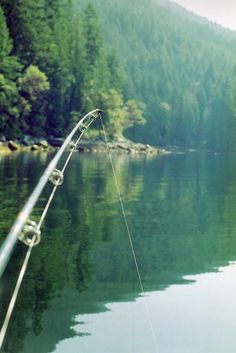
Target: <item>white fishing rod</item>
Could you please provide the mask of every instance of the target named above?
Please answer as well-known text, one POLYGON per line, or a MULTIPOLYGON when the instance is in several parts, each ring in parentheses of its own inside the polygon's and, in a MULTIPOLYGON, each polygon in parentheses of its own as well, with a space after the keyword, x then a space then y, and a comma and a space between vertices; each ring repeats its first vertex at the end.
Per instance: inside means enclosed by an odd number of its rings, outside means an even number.
POLYGON ((159 353, 158 349, 156 337, 146 297, 135 251, 126 213, 124 207, 114 165, 112 159, 104 126, 101 115, 102 111, 98 109, 90 112, 83 118, 79 122, 67 137, 55 156, 49 164, 22 210, 18 216, 3 244, 0 250, 0 278, 4 271, 10 258, 15 245, 18 239, 24 242, 28 247, 16 284, 6 314, 4 321, 0 330, 0 352, 2 347, 10 320, 13 312, 16 301, 24 276, 33 247, 40 242, 41 234, 40 229, 48 210, 56 190, 58 186, 62 184, 63 180, 64 172, 71 157, 73 152, 76 148, 87 128, 99 117, 101 122, 108 154, 111 165, 116 187, 129 240, 139 281, 141 290, 145 300, 145 305, 146 313, 156 353, 159 353), (54 186, 44 208, 38 223, 33 222, 29 218, 38 199, 49 179, 54 185, 54 186), (56 169, 57 164, 69 144, 71 146, 71 150, 61 170, 56 169), (72 138, 79 129, 80 134, 75 143, 72 143, 72 138))
POLYGON ((64 142, 56 154, 47 167, 25 205, 19 214, 2 245, 0 249, 0 277, 1 277, 8 263, 14 248, 18 240, 19 239, 27 245, 37 245, 40 240, 40 228, 44 219, 57 187, 63 182, 63 174, 72 154, 87 128, 102 114, 102 110, 98 109, 95 109, 83 117, 77 124, 64 141, 64 142), (38 199, 49 179, 54 184, 54 188, 51 194, 38 224, 30 220, 30 216, 38 199), (69 145, 71 147, 71 151, 61 171, 56 168, 58 162, 69 145), (72 142, 72 139, 78 130, 80 134, 75 143, 72 142))

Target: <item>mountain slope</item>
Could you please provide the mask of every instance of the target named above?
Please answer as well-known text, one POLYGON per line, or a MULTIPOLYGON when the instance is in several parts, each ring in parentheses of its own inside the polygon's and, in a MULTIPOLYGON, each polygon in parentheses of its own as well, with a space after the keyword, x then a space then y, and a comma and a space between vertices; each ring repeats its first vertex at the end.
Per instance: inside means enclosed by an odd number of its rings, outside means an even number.
POLYGON ((200 146, 228 148, 232 145, 234 137, 234 110, 232 106, 234 99, 233 95, 234 79, 234 68, 236 56, 236 34, 211 23, 206 20, 187 11, 176 4, 163 0, 132 0, 127 3, 125 0, 102 0, 98 2, 93 0, 94 5, 100 15, 106 41, 109 47, 114 47, 122 60, 125 73, 125 86, 126 98, 135 97, 146 104, 146 114, 147 124, 143 127, 136 127, 129 131, 128 135, 134 139, 155 144, 176 144, 184 146, 200 146))

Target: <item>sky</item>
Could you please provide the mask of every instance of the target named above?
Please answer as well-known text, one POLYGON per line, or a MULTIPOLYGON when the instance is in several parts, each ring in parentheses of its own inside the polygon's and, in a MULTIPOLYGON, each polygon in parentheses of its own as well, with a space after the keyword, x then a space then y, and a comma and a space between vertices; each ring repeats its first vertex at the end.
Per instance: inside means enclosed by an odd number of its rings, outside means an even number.
POLYGON ((219 24, 222 26, 236 31, 236 0, 171 0, 175 2, 189 10, 201 16, 208 18, 209 20, 219 24))

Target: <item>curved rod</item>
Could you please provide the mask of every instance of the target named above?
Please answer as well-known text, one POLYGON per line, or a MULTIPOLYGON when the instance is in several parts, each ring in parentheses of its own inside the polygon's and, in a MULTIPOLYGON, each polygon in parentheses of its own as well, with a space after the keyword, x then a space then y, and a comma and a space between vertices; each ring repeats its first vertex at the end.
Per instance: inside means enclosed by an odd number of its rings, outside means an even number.
POLYGON ((102 114, 102 110, 95 109, 83 117, 77 124, 67 137, 62 145, 54 157, 51 161, 41 177, 38 183, 24 206, 15 221, 7 236, 2 245, 0 251, 0 277, 1 277, 8 263, 15 245, 22 230, 24 226, 28 220, 31 213, 42 191, 47 183, 50 176, 56 167, 58 162, 62 156, 65 150, 70 143, 78 129, 81 133, 77 141, 79 141, 82 136, 86 130, 92 123, 92 122, 102 114))

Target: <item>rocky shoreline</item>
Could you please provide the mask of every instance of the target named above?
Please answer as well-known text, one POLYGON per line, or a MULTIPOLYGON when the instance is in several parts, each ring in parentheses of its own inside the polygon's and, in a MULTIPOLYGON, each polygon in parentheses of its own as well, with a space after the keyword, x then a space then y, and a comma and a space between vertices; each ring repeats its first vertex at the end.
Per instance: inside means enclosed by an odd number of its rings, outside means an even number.
MULTIPOLYGON (((29 136, 25 136, 22 140, 6 140, 4 136, 0 137, 0 153, 9 154, 13 152, 28 151, 47 151, 54 150, 60 147, 64 140, 61 138, 49 138, 48 140, 44 139, 33 138, 29 136)), ((127 139, 123 138, 116 141, 112 140, 108 142, 108 146, 111 151, 127 153, 132 154, 150 154, 157 155, 170 153, 164 149, 154 147, 147 144, 135 143, 127 139)), ((107 151, 107 146, 105 142, 102 138, 98 138, 93 140, 85 140, 79 143, 77 147, 77 152, 103 152, 107 151)))

